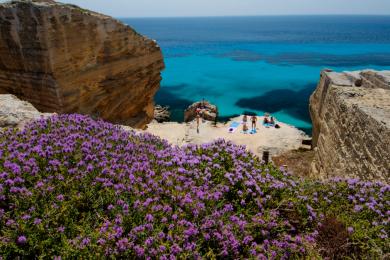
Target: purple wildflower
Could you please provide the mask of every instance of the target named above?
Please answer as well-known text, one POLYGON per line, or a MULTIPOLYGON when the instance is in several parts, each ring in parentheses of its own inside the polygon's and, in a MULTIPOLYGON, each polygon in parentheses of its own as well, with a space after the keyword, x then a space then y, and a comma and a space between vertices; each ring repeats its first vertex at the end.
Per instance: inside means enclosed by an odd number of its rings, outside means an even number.
POLYGON ((22 245, 26 243, 27 242, 27 238, 23 235, 19 236, 17 240, 18 244, 21 244, 22 245))

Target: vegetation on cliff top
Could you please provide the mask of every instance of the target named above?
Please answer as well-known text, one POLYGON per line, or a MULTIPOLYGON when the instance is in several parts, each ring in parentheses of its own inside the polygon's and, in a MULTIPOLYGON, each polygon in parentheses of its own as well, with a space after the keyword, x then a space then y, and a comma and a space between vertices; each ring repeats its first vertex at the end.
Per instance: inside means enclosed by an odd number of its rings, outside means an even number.
POLYGON ((153 258, 170 259, 192 257, 222 258, 227 256, 264 259, 312 257, 357 256, 381 257, 389 253, 390 186, 384 184, 339 179, 323 182, 298 179, 270 165, 265 165, 243 147, 220 140, 214 143, 200 146, 191 145, 181 148, 171 146, 165 141, 147 134, 138 135, 124 131, 118 126, 79 115, 61 115, 33 122, 22 131, 9 129, 0 134, 0 255, 7 259, 21 256, 101 258, 105 256, 135 258, 153 258))

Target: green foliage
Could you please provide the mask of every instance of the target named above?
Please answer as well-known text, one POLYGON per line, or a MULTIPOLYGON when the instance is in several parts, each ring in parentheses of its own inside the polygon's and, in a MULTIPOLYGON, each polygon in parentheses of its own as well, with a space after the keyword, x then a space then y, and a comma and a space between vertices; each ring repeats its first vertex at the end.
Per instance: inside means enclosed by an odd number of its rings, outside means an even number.
POLYGON ((329 257, 334 258, 364 258, 379 259, 390 253, 389 238, 390 186, 385 184, 339 179, 320 181, 299 179, 270 164, 265 164, 244 148, 221 140, 201 146, 190 145, 182 148, 172 147, 165 141, 153 136, 125 132, 118 127, 80 115, 61 115, 32 123, 22 131, 8 130, 0 134, 0 255, 7 259, 20 257, 31 258, 51 258, 58 256, 65 258, 187 258, 200 257, 213 259, 228 258, 271 259, 288 258, 292 259, 329 257))

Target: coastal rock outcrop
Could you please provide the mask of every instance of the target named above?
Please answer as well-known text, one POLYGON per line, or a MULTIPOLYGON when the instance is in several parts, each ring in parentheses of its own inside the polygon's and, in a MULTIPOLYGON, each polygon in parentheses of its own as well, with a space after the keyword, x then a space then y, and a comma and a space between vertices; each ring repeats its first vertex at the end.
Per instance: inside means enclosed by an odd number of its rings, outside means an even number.
POLYGON ((154 118, 157 122, 162 123, 162 122, 166 122, 170 121, 170 115, 169 107, 167 106, 156 105, 154 111, 154 118))
POLYGON ((184 122, 188 122, 193 120, 195 119, 198 112, 199 112, 201 116, 204 120, 211 121, 215 122, 218 116, 218 110, 216 106, 207 101, 200 101, 194 103, 187 108, 184 113, 184 122))
POLYGON ((41 113, 33 106, 28 102, 22 101, 13 95, 7 94, 5 95, 0 95, 0 128, 11 127, 23 128, 23 127, 27 122, 38 119, 42 117, 47 117, 53 115, 48 113, 41 113))
POLYGON ((115 123, 142 127, 154 118, 154 95, 159 88, 161 77, 160 73, 164 66, 161 50, 156 42, 139 34, 131 28, 110 17, 80 8, 74 5, 62 4, 46 0, 29 1, 18 0, 0 4, 0 94, 10 93, 30 102, 41 112, 76 113, 93 115, 115 123))
POLYGON ((313 123, 313 145, 315 152, 315 157, 312 167, 312 174, 323 177, 356 177, 368 180, 377 180, 389 182, 390 178, 390 71, 365 71, 338 73, 329 71, 323 71, 317 88, 310 99, 310 111, 313 123))

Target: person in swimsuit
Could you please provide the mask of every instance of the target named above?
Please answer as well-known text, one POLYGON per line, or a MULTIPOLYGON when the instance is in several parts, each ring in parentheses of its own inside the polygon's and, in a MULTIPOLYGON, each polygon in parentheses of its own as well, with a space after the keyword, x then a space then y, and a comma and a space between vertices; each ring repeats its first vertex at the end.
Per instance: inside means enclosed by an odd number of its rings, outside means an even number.
POLYGON ((256 130, 257 117, 254 115, 251 117, 252 126, 252 130, 256 130))
POLYGON ((243 131, 245 134, 248 130, 248 127, 245 121, 243 124, 243 131))
POLYGON ((196 116, 197 129, 197 133, 199 133, 200 118, 200 116, 198 113, 196 116))
POLYGON ((244 114, 243 118, 243 122, 246 123, 247 123, 248 120, 247 115, 244 114))
POLYGON ((195 112, 197 113, 195 114, 200 114, 201 110, 201 108, 199 107, 197 107, 195 112))
POLYGON ((275 125, 275 122, 274 117, 271 117, 270 123, 271 125, 275 125))

